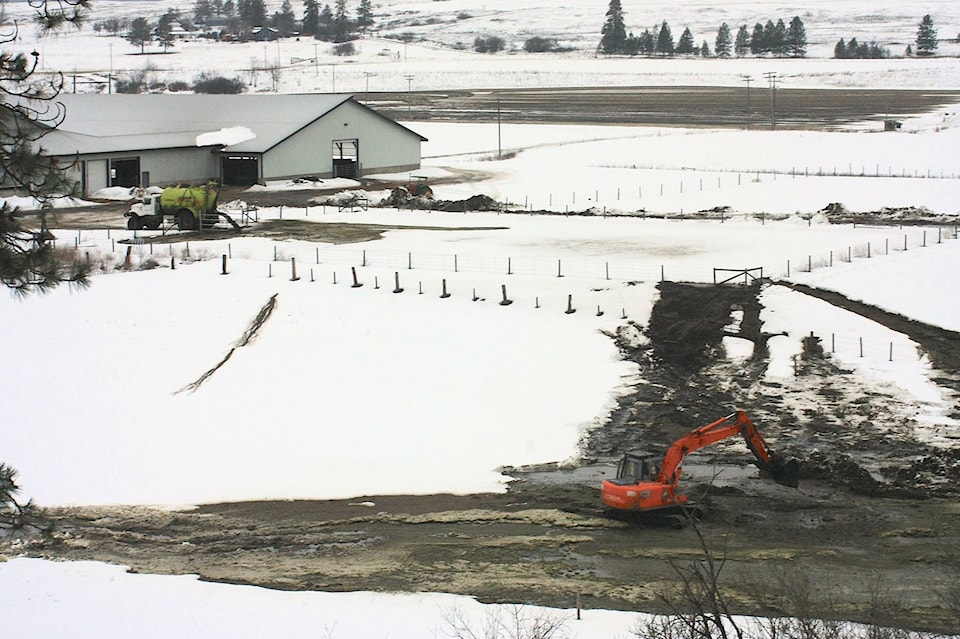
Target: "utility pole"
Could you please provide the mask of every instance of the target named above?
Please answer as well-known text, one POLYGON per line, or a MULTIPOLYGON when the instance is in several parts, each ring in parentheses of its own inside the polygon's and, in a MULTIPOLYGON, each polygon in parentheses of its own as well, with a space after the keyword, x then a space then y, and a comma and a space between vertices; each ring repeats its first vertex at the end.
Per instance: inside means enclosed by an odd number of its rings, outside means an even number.
POLYGON ((747 90, 747 129, 749 130, 751 127, 752 115, 750 83, 752 82, 753 78, 749 74, 741 76, 743 80, 746 84, 747 90))
POLYGON ((499 161, 502 157, 502 147, 501 124, 501 104, 499 96, 497 99, 497 124, 498 146, 498 153, 497 158, 499 161))
POLYGON ((315 53, 314 57, 315 69, 315 74, 318 79, 319 77, 318 54, 318 44, 313 44, 313 45, 315 53))
POLYGON ((409 114, 411 107, 411 98, 412 80, 416 77, 412 74, 405 74, 404 77, 407 80, 408 84, 407 110, 409 114))
POLYGON ((376 75, 376 73, 367 71, 364 73, 366 85, 365 83, 365 101, 369 101, 369 78, 376 75))
POLYGON ((767 79, 771 90, 771 119, 772 129, 776 130, 776 94, 777 86, 780 81, 777 77, 777 72, 765 72, 764 75, 767 79))

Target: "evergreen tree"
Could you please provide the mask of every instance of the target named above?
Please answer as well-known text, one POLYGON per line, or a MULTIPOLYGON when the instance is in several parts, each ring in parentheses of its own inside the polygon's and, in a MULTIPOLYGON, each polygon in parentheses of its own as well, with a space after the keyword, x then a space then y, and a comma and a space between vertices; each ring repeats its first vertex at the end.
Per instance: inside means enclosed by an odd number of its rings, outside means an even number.
POLYGON ((600 51, 605 54, 612 54, 622 52, 627 36, 624 21, 624 15, 620 0, 610 0, 609 6, 606 15, 606 20, 601 30, 601 39, 598 47, 600 51))
POLYGON ((776 50, 776 25, 772 20, 768 20, 763 26, 760 51, 763 54, 772 52, 776 50))
POLYGON ((302 20, 301 30, 306 35, 316 35, 319 30, 319 18, 320 8, 318 0, 305 0, 304 5, 304 14, 302 20))
POLYGON ((16 482, 17 471, 4 463, 0 462, 0 531, 7 530, 21 530, 25 528, 34 528, 46 532, 50 530, 51 524, 44 511, 36 506, 31 499, 22 504, 17 501, 16 496, 20 489, 16 482))
POLYGON ((760 55, 766 51, 764 28, 763 24, 759 22, 755 24, 750 40, 750 46, 749 44, 750 52, 754 55, 760 55))
POLYGON ((152 40, 152 29, 146 19, 142 17, 136 17, 130 24, 130 29, 125 37, 129 43, 135 46, 139 46, 142 55, 144 52, 145 44, 152 40))
POLYGON ((807 44, 807 38, 804 25, 799 16, 795 16, 791 21, 786 36, 786 51, 789 56, 797 58, 801 58, 806 56, 807 44))
POLYGON ((731 56, 733 48, 733 41, 731 31, 729 25, 726 23, 722 23, 718 30, 715 40, 715 52, 717 57, 724 58, 728 58, 731 56))
POLYGON ((655 49, 657 53, 664 55, 673 55, 675 50, 674 42, 670 28, 667 22, 663 21, 657 37, 655 49))
POLYGON ((319 18, 319 24, 316 37, 320 39, 331 40, 334 38, 334 14, 329 4, 325 4, 321 10, 319 18))
POLYGON ((347 13, 346 4, 346 0, 335 0, 335 11, 333 21, 333 36, 335 42, 344 42, 349 39, 350 33, 350 19, 347 13))
POLYGON ((694 53, 696 49, 694 38, 688 26, 683 32, 675 48, 675 53, 684 55, 694 53))
POLYGON ((734 52, 737 57, 743 57, 750 51, 751 45, 751 37, 746 25, 741 25, 736 36, 734 46, 734 52))
POLYGON ((656 39, 652 32, 646 28, 639 38, 639 51, 644 54, 648 55, 653 54, 656 48, 656 39))
POLYGON ((289 35, 295 31, 296 27, 296 18, 290 0, 283 0, 279 11, 274 13, 272 20, 273 25, 281 35, 289 35))
POLYGON ((928 14, 923 17, 918 29, 915 43, 916 47, 915 51, 918 56, 929 56, 934 55, 938 47, 938 35, 931 16, 928 14))
POLYGON ((196 0, 196 1, 193 7, 193 14, 195 22, 201 25, 205 25, 207 21, 214 13, 213 5, 211 0, 196 0))
POLYGON ((172 31, 177 19, 178 15, 176 11, 171 9, 165 14, 160 17, 156 29, 156 37, 164 51, 174 47, 175 40, 172 31))
POLYGON ((835 46, 834 51, 834 58, 839 59, 845 59, 847 56, 847 52, 845 40, 842 37, 835 46))
POLYGON ((373 13, 372 0, 360 0, 357 11, 357 18, 356 22, 359 32, 365 33, 372 27, 374 22, 373 17, 373 13))
POLYGON ((787 48, 787 28, 783 20, 779 19, 774 27, 770 38, 768 42, 771 51, 775 53, 778 57, 782 57, 786 54, 787 48))
MULTIPOLYGON (((65 265, 54 251, 53 238, 46 225, 46 213, 54 197, 76 194, 77 183, 71 180, 58 160, 47 155, 42 147, 43 137, 59 126, 64 116, 63 105, 55 101, 63 85, 63 76, 51 73, 38 80, 34 75, 39 63, 39 55, 1 51, 0 56, 0 156, 0 185, 18 195, 36 198, 41 204, 36 227, 28 226, 16 207, 5 201, 0 205, 0 283, 20 295, 48 291, 64 281, 83 287, 89 283, 90 264, 84 260, 65 265)), ((85 20, 89 7, 88 0, 62 0, 49 6, 45 0, 37 0, 30 5, 35 10, 34 21, 41 35, 70 26, 80 26, 85 20)), ((12 498, 15 487, 13 470, 0 464, 0 512, 18 511, 12 498)), ((13 43, 20 37, 15 27, 0 32, 0 48, 13 43)), ((17 521, 15 517, 2 519, 8 523, 17 521)))
POLYGON ((701 45, 699 50, 699 54, 703 57, 711 57, 711 51, 708 42, 704 40, 701 45))
POLYGON ((237 11, 241 20, 247 27, 262 26, 266 25, 267 21, 267 12, 264 0, 237 0, 237 11))

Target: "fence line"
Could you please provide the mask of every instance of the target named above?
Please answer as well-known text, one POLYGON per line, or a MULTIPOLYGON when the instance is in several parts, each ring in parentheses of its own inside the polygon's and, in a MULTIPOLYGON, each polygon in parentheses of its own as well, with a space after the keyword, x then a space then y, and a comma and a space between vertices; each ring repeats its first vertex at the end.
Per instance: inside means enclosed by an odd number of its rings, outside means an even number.
MULTIPOLYGON (((164 246, 147 241, 149 236, 128 231, 107 231, 107 249, 111 254, 132 245, 138 256, 172 257, 179 250, 181 259, 194 260, 219 258, 221 254, 249 259, 287 262, 294 258, 304 266, 327 264, 405 270, 427 270, 443 272, 501 273, 508 276, 571 277, 626 281, 658 281, 662 280, 716 282, 716 267, 691 268, 664 263, 652 264, 649 260, 609 259, 573 256, 523 255, 486 255, 451 253, 380 251, 355 245, 315 246, 294 242, 273 242, 268 249, 245 247, 242 255, 235 255, 230 240, 210 240, 194 245, 192 254, 189 240, 164 246)), ((850 262, 922 248, 958 238, 958 225, 913 227, 900 238, 884 238, 882 242, 871 241, 830 250, 825 253, 788 258, 781 265, 762 265, 762 277, 791 279, 795 275, 850 262)), ((102 235, 98 241, 95 233, 78 231, 72 243, 75 250, 88 252, 103 246, 102 235)))

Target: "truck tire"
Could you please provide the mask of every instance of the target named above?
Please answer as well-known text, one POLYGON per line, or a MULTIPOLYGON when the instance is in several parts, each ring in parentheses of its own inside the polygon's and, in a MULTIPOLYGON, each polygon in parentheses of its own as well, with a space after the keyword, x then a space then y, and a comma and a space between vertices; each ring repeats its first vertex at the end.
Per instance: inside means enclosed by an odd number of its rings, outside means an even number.
POLYGON ((197 226, 197 219, 191 211, 187 209, 180 209, 177 214, 177 218, 178 228, 181 230, 196 230, 197 226))
POLYGON ((132 213, 128 215, 127 229, 136 231, 143 228, 143 222, 140 216, 136 213, 132 213))

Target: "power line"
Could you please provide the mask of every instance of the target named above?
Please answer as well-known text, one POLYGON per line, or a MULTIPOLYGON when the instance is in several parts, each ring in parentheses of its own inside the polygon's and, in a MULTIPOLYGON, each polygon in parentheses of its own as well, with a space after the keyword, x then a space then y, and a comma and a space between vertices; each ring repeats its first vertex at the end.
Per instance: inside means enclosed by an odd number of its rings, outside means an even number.
POLYGON ((768 81, 771 92, 771 119, 772 129, 776 130, 776 96, 777 86, 781 81, 777 76, 777 72, 765 72, 764 76, 768 81))

